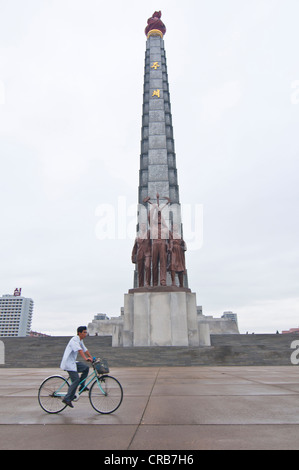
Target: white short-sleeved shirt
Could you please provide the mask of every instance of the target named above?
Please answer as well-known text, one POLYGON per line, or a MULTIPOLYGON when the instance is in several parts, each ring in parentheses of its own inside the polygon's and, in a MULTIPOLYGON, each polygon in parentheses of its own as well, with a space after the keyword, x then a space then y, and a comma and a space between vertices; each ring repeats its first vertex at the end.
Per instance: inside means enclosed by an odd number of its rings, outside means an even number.
POLYGON ((69 342, 65 350, 60 366, 61 369, 68 371, 77 371, 76 361, 78 352, 79 350, 83 350, 83 352, 87 351, 87 349, 84 344, 82 339, 81 342, 79 336, 74 336, 69 342))

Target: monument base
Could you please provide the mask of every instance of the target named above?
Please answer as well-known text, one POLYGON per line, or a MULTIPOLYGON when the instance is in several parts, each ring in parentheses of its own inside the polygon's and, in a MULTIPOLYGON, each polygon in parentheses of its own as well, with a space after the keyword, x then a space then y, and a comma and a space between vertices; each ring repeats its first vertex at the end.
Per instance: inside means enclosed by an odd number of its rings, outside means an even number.
POLYGON ((189 347, 206 346, 210 346, 210 335, 208 330, 204 327, 202 332, 199 332, 196 303, 196 294, 191 292, 190 289, 174 287, 155 287, 131 289, 128 294, 125 294, 123 324, 115 326, 113 333, 113 346, 121 346, 125 347, 140 346, 184 346, 189 347))

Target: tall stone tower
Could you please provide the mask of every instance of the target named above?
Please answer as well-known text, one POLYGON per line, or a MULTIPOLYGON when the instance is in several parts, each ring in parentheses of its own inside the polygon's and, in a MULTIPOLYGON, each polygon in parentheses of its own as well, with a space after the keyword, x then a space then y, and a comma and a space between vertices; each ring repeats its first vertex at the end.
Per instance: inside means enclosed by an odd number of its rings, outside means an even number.
POLYGON ((157 13, 155 13, 156 17, 150 18, 149 21, 153 20, 146 29, 147 38, 146 47, 144 82, 141 152, 140 161, 139 198, 139 203, 142 204, 144 199, 148 196, 155 201, 157 193, 169 197, 172 203, 179 203, 179 195, 173 134, 172 120, 169 89, 166 59, 163 36, 166 30, 157 13))
POLYGON ((175 152, 166 59, 163 38, 167 28, 161 20, 161 12, 156 12, 148 20, 145 32, 147 37, 145 63, 141 145, 138 199, 137 234, 132 254, 132 261, 136 266, 134 276, 134 288, 129 290, 124 299, 124 314, 121 323, 116 326, 113 335, 113 346, 198 346, 202 344, 197 318, 196 295, 188 288, 185 261, 186 246, 183 237, 175 152))
MULTIPOLYGON (((155 223, 154 218, 160 208, 164 208, 162 215, 163 223, 172 234, 175 225, 177 233, 182 237, 181 215, 174 140, 168 79, 166 58, 163 38, 167 28, 161 20, 161 12, 155 12, 152 17, 148 19, 148 24, 145 30, 147 38, 145 60, 144 84, 141 141, 141 145, 138 200, 139 206, 137 231, 139 231, 142 223, 148 225, 150 215, 153 215, 149 229, 153 229, 151 224, 155 223), (143 209, 147 207, 147 212, 143 209)), ((138 262, 136 266, 134 277, 134 287, 142 287, 138 273, 138 262)), ((184 265, 184 270, 181 275, 183 279, 183 286, 188 287, 186 270, 184 265)), ((166 284, 170 285, 175 283, 169 271, 166 275, 166 284)), ((155 238, 154 230, 151 230, 151 239, 155 238)), ((181 284, 176 273, 176 285, 181 284)), ((144 268, 139 262, 139 271, 144 268)), ((152 285, 156 283, 153 274, 152 285)), ((159 259, 159 267, 163 260, 159 259)), ((169 234, 164 237, 169 239, 169 234)))

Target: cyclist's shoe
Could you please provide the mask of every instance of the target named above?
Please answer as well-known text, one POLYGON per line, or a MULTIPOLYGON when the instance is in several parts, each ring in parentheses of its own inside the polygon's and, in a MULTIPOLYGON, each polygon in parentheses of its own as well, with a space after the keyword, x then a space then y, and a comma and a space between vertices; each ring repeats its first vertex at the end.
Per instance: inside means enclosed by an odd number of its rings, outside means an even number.
POLYGON ((62 402, 68 406, 72 408, 74 408, 74 407, 71 401, 70 401, 63 399, 62 402))

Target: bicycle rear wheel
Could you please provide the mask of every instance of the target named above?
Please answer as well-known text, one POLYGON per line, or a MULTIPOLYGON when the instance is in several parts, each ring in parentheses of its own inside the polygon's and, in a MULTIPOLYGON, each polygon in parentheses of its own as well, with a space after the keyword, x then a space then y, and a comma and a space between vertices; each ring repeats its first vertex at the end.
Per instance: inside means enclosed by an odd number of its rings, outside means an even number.
POLYGON ((92 406, 98 413, 104 414, 108 414, 112 413, 118 409, 122 401, 123 397, 123 390, 121 385, 118 380, 111 376, 103 375, 96 380, 92 385, 90 389, 89 395, 89 399, 92 406))
POLYGON ((60 376, 51 376, 44 380, 44 381, 40 386, 38 393, 38 400, 40 405, 43 410, 50 414, 56 414, 60 412, 65 409, 67 405, 62 402, 62 400, 67 393, 69 385, 67 381, 64 377, 60 376))

